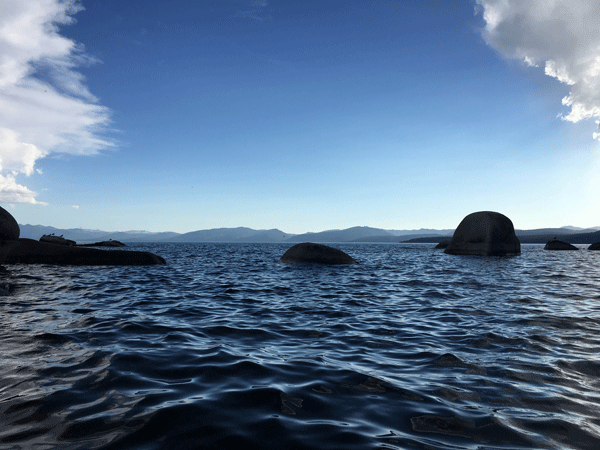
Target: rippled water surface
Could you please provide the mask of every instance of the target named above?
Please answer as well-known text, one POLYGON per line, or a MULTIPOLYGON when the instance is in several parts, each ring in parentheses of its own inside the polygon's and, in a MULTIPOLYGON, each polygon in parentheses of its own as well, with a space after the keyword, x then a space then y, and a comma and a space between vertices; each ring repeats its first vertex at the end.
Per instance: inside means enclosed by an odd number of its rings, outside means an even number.
POLYGON ((7 266, 0 280, 11 285, 11 294, 0 298, 0 449, 184 449, 207 448, 324 449, 437 449, 600 448, 600 252, 547 252, 541 246, 525 245, 521 256, 508 258, 449 256, 429 245, 335 244, 361 263, 353 266, 285 265, 276 263, 289 244, 154 244, 134 246, 166 257, 168 266, 134 267, 95 267, 7 266))

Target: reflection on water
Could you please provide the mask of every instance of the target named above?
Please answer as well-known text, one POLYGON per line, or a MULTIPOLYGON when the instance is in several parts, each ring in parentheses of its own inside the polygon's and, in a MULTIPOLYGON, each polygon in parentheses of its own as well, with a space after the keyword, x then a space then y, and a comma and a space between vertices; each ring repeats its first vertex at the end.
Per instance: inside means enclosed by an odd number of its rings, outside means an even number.
POLYGON ((4 279, 13 289, 0 303, 0 448, 68 448, 181 449, 238 447, 302 449, 429 448, 600 448, 600 252, 546 252, 541 246, 525 245, 521 256, 508 258, 449 256, 429 245, 347 244, 338 246, 361 263, 355 266, 284 265, 275 263, 288 246, 276 244, 154 244, 137 248, 165 256, 169 266, 131 267, 91 267, 9 266, 4 279))

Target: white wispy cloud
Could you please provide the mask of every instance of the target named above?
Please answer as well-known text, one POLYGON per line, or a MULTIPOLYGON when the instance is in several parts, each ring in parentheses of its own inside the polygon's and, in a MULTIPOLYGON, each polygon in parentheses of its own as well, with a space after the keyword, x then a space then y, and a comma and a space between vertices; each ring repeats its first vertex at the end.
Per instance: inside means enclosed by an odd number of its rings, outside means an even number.
POLYGON ((83 9, 76 0, 0 0, 0 177, 0 201, 19 203, 42 203, 35 200, 36 193, 17 183, 15 177, 21 175, 29 176, 42 171, 35 170, 36 161, 52 153, 63 153, 90 155, 114 144, 101 136, 110 122, 110 110, 100 104, 87 88, 84 77, 76 69, 80 66, 98 62, 85 54, 81 45, 60 35, 58 26, 75 23, 71 16, 83 9))
MULTIPOLYGON (((570 108, 570 112, 562 118, 575 123, 585 119, 600 117, 600 2, 596 0, 476 0, 482 11, 486 24, 483 30, 483 36, 488 44, 506 57, 522 60, 529 66, 544 67, 544 73, 570 86, 570 93, 562 99, 562 104, 570 108)), ((600 138, 600 134, 594 133, 594 139, 600 138)))
POLYGON ((11 204, 18 203, 26 203, 46 205, 46 203, 37 201, 35 198, 37 193, 17 183, 14 176, 9 174, 5 176, 0 175, 0 200, 11 204))
POLYGON ((266 0, 255 0, 251 2, 250 7, 251 9, 243 11, 239 9, 236 14, 236 17, 248 18, 260 21, 268 20, 271 16, 264 16, 262 8, 266 7, 268 3, 266 0))
POLYGON ((72 208, 75 209, 79 209, 79 206, 77 205, 72 205, 72 208))

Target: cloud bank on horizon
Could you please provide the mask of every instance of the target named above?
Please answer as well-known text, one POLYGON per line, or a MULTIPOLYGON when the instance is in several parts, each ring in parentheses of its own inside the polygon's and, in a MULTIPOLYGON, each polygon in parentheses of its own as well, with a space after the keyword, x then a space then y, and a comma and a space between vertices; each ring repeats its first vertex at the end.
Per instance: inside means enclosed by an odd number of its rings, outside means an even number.
POLYGON ((85 54, 82 46, 60 35, 59 26, 74 23, 73 15, 83 8, 74 0, 0 0, 0 107, 0 202, 44 204, 36 200, 36 193, 17 182, 16 177, 21 175, 30 176, 35 173, 41 174, 41 170, 34 171, 36 161, 53 153, 91 155, 114 144, 100 136, 109 124, 109 109, 101 105, 86 87, 84 77, 75 69, 79 66, 92 64, 98 62, 85 54))
MULTIPOLYGON (((562 104, 570 108, 570 112, 562 119, 575 123, 585 119, 600 118, 600 2, 595 0, 475 0, 483 10, 483 17, 486 23, 482 34, 489 45, 507 58, 522 60, 528 66, 543 67, 545 74, 571 87, 570 93, 562 99, 562 104)), ((600 140, 600 132, 594 132, 592 138, 600 140)))

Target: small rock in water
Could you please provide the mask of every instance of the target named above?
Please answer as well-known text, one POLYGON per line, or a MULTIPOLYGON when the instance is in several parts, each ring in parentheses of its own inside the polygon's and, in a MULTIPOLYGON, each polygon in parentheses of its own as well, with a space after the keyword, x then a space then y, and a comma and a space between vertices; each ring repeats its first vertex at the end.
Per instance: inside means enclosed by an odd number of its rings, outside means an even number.
POLYGON ((445 366, 459 366, 463 364, 463 361, 459 358, 453 354, 449 353, 447 353, 442 355, 434 361, 436 365, 445 366))
POLYGON ((599 241, 589 245, 591 246, 587 249, 590 250, 600 250, 600 241, 599 241))
POLYGON ((578 248, 571 244, 555 239, 551 239, 553 240, 548 241, 544 248, 544 250, 579 250, 578 248))

